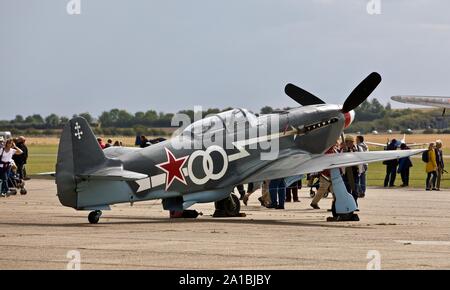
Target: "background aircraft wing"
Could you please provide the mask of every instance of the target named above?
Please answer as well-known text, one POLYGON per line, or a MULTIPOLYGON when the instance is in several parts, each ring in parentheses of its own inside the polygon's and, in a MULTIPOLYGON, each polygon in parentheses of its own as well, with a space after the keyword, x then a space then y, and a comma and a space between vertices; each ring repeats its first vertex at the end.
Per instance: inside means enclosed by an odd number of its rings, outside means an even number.
POLYGON ((420 105, 430 106, 442 108, 450 108, 450 97, 428 96, 411 96, 404 95, 400 96, 392 96, 391 99, 398 102, 411 104, 420 105))
POLYGON ((368 163, 388 160, 406 157, 421 153, 427 149, 417 149, 415 150, 378 151, 368 152, 356 152, 332 154, 324 154, 314 155, 301 153, 278 159, 267 166, 257 171, 246 179, 243 183, 256 182, 298 175, 315 172, 320 172, 326 169, 338 168, 358 165, 368 163))
POLYGON ((364 142, 368 145, 376 146, 385 147, 388 145, 386 144, 371 142, 364 142))
POLYGON ((409 147, 419 147, 427 145, 429 145, 429 143, 407 143, 405 144, 409 147))

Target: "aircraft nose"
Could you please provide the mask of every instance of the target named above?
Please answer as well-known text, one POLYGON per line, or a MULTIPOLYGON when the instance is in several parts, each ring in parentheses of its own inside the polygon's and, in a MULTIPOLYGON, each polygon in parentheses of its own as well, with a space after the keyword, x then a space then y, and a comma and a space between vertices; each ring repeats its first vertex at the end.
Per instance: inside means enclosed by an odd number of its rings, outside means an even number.
POLYGON ((354 120, 355 116, 355 111, 353 110, 350 111, 345 113, 344 112, 345 122, 344 128, 348 128, 354 120))

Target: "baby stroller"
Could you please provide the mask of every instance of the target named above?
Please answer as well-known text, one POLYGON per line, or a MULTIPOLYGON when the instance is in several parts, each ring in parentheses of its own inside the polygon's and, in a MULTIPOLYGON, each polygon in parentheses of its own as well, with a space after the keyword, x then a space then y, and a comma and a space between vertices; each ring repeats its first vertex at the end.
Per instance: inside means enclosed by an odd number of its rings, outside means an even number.
POLYGON ((10 195, 16 195, 18 191, 19 191, 21 195, 23 195, 27 194, 27 191, 25 187, 25 183, 24 181, 20 179, 19 175, 14 170, 10 170, 8 177, 8 186, 10 191, 10 195))
MULTIPOLYGON (((317 191, 320 185, 319 181, 320 173, 313 173, 307 175, 307 179, 308 181, 307 186, 310 187, 310 197, 313 198, 314 198, 317 191)), ((328 196, 328 192, 324 194, 323 198, 327 198, 328 196)))

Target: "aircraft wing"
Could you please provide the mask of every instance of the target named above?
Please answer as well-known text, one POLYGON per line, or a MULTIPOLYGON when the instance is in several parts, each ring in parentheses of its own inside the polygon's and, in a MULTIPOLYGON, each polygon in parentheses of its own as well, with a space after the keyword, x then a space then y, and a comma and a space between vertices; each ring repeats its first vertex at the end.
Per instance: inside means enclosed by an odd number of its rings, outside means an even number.
POLYGON ((398 102, 410 104, 421 105, 437 107, 442 108, 450 108, 450 97, 427 96, 411 96, 404 95, 400 96, 392 96, 391 99, 398 102))
POLYGON ((429 145, 429 143, 407 143, 405 144, 409 147, 418 147, 422 146, 429 145))
POLYGON ((377 151, 367 152, 355 152, 332 154, 322 154, 314 155, 301 153, 293 155, 276 160, 267 166, 259 170, 247 178, 243 183, 256 182, 298 175, 315 172, 320 172, 326 169, 338 168, 358 165, 368 163, 388 160, 402 158, 421 153, 427 149, 418 149, 414 150, 377 151))
POLYGON ((385 147, 388 145, 386 144, 371 142, 364 142, 368 145, 376 146, 385 147))

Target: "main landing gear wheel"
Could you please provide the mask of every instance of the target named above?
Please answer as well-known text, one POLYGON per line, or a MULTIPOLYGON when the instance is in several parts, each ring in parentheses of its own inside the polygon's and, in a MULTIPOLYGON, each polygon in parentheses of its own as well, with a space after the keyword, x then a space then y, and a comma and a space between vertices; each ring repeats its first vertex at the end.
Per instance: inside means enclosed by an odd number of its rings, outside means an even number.
POLYGON ((348 221, 360 221, 359 216, 356 214, 352 212, 353 213, 343 214, 336 214, 336 216, 330 217, 327 218, 327 221, 330 222, 348 221))
POLYGON ((240 217, 244 215, 240 213, 240 201, 239 199, 236 195, 232 194, 230 196, 222 200, 215 202, 215 207, 216 209, 213 215, 213 217, 240 217))
POLYGON ((94 211, 93 211, 89 213, 88 217, 89 223, 93 224, 97 224, 102 214, 102 211, 98 210, 94 211))

